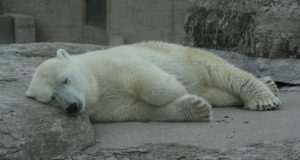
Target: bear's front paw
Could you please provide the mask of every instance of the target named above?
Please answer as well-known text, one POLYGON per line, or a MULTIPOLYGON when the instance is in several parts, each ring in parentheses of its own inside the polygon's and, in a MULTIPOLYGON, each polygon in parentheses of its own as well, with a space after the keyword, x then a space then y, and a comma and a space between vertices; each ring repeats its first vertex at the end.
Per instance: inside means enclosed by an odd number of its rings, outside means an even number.
POLYGON ((212 113, 213 113, 211 105, 204 99, 193 95, 191 95, 187 97, 186 101, 190 102, 183 108, 183 112, 187 120, 192 121, 211 121, 213 120, 212 113))
POLYGON ((273 110, 278 109, 281 103, 281 101, 276 97, 272 95, 273 96, 270 96, 263 98, 255 100, 253 100, 246 104, 245 108, 247 108, 251 110, 257 110, 261 111, 268 110, 273 110))

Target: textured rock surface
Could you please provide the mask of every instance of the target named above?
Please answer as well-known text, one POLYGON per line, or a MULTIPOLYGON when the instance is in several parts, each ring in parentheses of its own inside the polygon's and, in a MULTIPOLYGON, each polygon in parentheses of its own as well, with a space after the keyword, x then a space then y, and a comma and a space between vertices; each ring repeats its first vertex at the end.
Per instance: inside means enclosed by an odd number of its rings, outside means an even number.
POLYGON ((95 133, 89 121, 88 116, 84 113, 79 116, 72 117, 65 114, 61 108, 43 105, 25 97, 24 94, 29 84, 35 69, 39 64, 50 56, 54 56, 58 48, 63 48, 73 54, 77 54, 83 52, 91 50, 102 49, 102 46, 98 46, 78 44, 56 43, 40 43, 38 44, 17 44, 1 46, 0 49, 0 138, 0 159, 9 160, 21 159, 26 160, 44 159, 47 160, 54 156, 61 154, 66 154, 82 150, 95 143, 95 133))
POLYGON ((1 88, 0 107, 0 159, 11 160, 19 159, 28 160, 43 159, 47 160, 58 154, 69 154, 75 151, 80 151, 95 143, 95 134, 93 129, 86 114, 83 114, 79 116, 71 117, 67 116, 61 109, 39 104, 23 98, 24 96, 8 93, 7 89, 1 88), (5 93, 2 93, 4 89, 5 93))
POLYGON ((189 44, 197 47, 201 47, 228 50, 237 51, 244 54, 252 56, 278 58, 278 57, 293 58, 300 58, 300 4, 299 0, 267 0, 263 1, 255 0, 212 0, 208 1, 194 0, 190 0, 190 11, 186 18, 185 25, 189 44))
POLYGON ((198 147, 189 145, 171 144, 152 145, 150 144, 142 147, 121 149, 102 149, 97 152, 93 153, 80 153, 74 154, 70 156, 59 156, 53 159, 56 160, 73 160, 77 159, 92 160, 103 159, 112 160, 123 159, 137 160, 141 159, 146 160, 150 160, 154 159, 159 160, 189 160, 193 159, 202 160, 219 160, 223 159, 230 160, 242 160, 265 159, 280 160, 284 159, 289 160, 293 160, 300 159, 300 141, 295 142, 276 142, 272 143, 268 142, 264 142, 250 145, 246 147, 232 150, 225 152, 217 150, 198 147))
POLYGON ((57 49, 62 48, 69 52, 71 54, 78 54, 86 52, 95 50, 99 50, 108 48, 107 46, 93 45, 89 44, 69 43, 63 43, 55 42, 53 43, 46 42, 42 43, 36 43, 16 44, 12 44, 8 45, 0 46, 0 55, 1 53, 10 54, 18 54, 27 57, 52 57, 56 55, 56 53, 57 49))

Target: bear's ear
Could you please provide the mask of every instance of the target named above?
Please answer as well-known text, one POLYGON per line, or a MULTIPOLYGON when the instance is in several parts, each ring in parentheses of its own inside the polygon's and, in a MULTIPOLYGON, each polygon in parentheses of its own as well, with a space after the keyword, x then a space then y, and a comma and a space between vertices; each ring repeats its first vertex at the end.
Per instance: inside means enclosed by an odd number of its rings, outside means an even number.
POLYGON ((58 49, 57 52, 57 58, 62 59, 69 59, 70 57, 70 55, 63 49, 58 49))

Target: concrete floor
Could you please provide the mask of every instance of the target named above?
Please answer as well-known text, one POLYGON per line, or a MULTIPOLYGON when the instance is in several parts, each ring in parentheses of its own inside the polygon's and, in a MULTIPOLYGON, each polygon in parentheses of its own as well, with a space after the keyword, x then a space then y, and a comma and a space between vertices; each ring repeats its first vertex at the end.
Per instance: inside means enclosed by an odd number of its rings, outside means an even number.
POLYGON ((236 148, 263 141, 298 140, 300 139, 300 91, 294 92, 281 91, 279 95, 282 101, 281 110, 260 112, 256 111, 250 111, 239 108, 235 108, 231 107, 227 108, 214 108, 214 122, 188 123, 184 122, 180 123, 140 122, 110 123, 94 124, 95 129, 98 137, 99 142, 94 146, 88 149, 87 151, 96 151, 100 148, 113 148, 134 147, 141 146, 148 143, 172 143, 187 144, 224 150, 236 148))

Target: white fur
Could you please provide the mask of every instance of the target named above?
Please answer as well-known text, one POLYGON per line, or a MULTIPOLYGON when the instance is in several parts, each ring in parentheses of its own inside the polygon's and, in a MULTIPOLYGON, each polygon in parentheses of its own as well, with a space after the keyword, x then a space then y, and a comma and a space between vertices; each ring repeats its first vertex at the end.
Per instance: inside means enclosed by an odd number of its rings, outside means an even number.
POLYGON ((57 57, 61 59, 66 59, 70 58, 70 55, 63 49, 58 49, 57 52, 57 57))
POLYGON ((276 108, 280 105, 280 101, 265 82, 255 77, 251 74, 237 68, 220 58, 202 50, 178 45, 160 42, 144 42, 135 44, 116 47, 106 50, 90 52, 76 56, 70 56, 63 50, 59 50, 57 57, 46 61, 37 69, 26 95, 30 97, 35 97, 38 101, 47 102, 54 93, 58 95, 59 99, 65 99, 64 90, 60 83, 65 76, 70 77, 72 83, 71 85, 74 96, 83 101, 92 121, 96 122, 105 121, 123 121, 142 120, 165 121, 207 121, 212 119, 211 105, 216 107, 227 106, 240 105, 244 104, 244 107, 253 110, 267 110, 276 108))

